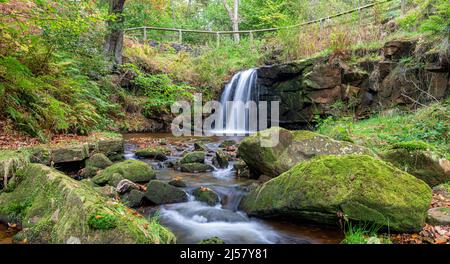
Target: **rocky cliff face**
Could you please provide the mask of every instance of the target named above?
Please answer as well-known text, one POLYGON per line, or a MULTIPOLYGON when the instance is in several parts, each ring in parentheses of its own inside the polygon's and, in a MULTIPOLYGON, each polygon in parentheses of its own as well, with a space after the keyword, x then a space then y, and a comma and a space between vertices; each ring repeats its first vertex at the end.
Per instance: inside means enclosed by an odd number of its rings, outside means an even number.
POLYGON ((358 117, 374 111, 400 105, 412 106, 446 98, 450 94, 449 64, 449 55, 434 51, 430 51, 413 41, 392 41, 386 43, 382 49, 367 51, 355 51, 351 58, 342 59, 331 56, 310 59, 283 64, 262 67, 258 69, 257 92, 260 101, 280 101, 280 126, 292 129, 307 127, 313 120, 314 115, 325 115, 337 110, 342 111, 339 107, 352 111, 358 117))

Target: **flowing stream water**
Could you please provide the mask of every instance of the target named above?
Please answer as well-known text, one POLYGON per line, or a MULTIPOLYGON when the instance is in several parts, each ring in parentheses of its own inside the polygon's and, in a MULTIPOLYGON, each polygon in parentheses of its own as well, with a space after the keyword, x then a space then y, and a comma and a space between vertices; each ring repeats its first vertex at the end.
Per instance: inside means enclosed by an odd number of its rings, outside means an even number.
MULTIPOLYGON (((163 162, 147 159, 141 159, 154 167, 158 180, 169 181, 176 177, 180 177, 186 182, 188 187, 182 188, 189 194, 196 188, 201 186, 210 188, 219 194, 222 202, 214 207, 198 201, 190 194, 188 202, 158 206, 148 206, 140 209, 141 213, 149 217, 154 215, 158 211, 160 222, 175 233, 178 243, 196 243, 203 239, 217 236, 223 239, 228 243, 339 243, 343 236, 338 230, 328 229, 321 227, 306 225, 299 225, 281 221, 265 220, 249 217, 243 212, 238 210, 238 206, 241 199, 247 192, 245 187, 255 180, 237 178, 231 163, 227 169, 216 169, 212 172, 204 173, 183 173, 167 167, 163 162)), ((172 155, 167 158, 171 160, 179 159, 184 151, 192 151, 193 138, 179 137, 175 138, 170 134, 129 134, 124 135, 126 142, 125 147, 126 159, 136 159, 133 152, 138 146, 134 143, 146 138, 157 139, 163 139, 168 142, 167 146, 172 150, 172 155), (190 145, 184 150, 175 150, 180 142, 190 145)), ((205 162, 211 165, 211 159, 215 150, 223 139, 215 137, 205 144, 209 151, 205 162)))

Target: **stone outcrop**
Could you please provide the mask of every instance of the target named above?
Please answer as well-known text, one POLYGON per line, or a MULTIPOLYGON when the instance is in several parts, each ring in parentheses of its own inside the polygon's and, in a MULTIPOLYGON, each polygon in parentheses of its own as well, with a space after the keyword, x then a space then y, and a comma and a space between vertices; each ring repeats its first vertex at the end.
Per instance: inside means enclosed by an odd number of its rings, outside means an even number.
MULTIPOLYGON (((348 110, 355 111, 356 116, 362 116, 374 109, 381 107, 390 107, 398 105, 413 104, 417 101, 425 103, 431 101, 442 99, 450 94, 449 57, 445 54, 437 52, 422 52, 415 41, 391 41, 386 43, 383 48, 365 52, 371 54, 353 63, 344 59, 335 59, 328 57, 314 58, 288 63, 261 67, 257 69, 257 88, 254 92, 260 101, 280 101, 280 126, 287 128, 299 129, 309 125, 313 120, 314 115, 325 115, 344 109, 335 109, 340 104, 348 110)), ((355 52, 356 57, 363 57, 355 52)))

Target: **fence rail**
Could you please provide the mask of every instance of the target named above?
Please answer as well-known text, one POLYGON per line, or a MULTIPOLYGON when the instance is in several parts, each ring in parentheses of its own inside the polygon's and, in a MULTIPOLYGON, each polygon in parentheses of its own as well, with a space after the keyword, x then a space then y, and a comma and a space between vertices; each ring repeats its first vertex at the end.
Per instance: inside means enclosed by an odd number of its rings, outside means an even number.
MULTIPOLYGON (((132 31, 141 31, 144 33, 142 35, 145 42, 147 40, 148 32, 153 30, 153 31, 176 32, 178 33, 178 42, 181 43, 183 42, 183 33, 195 33, 204 34, 215 35, 217 44, 218 46, 220 43, 220 35, 244 34, 248 34, 251 40, 253 40, 253 35, 256 33, 267 32, 271 32, 288 29, 300 28, 315 24, 319 24, 322 28, 324 23, 331 20, 342 16, 351 14, 356 13, 360 14, 361 11, 371 8, 375 7, 375 6, 392 2, 393 0, 382 0, 384 1, 379 1, 368 4, 349 10, 325 17, 293 25, 270 28, 262 29, 245 30, 231 31, 217 31, 199 30, 193 29, 171 28, 162 27, 146 26, 128 28, 124 29, 125 34, 132 31)), ((406 4, 407 0, 402 0, 399 6, 394 9, 401 9, 402 13, 406 13, 406 4)))

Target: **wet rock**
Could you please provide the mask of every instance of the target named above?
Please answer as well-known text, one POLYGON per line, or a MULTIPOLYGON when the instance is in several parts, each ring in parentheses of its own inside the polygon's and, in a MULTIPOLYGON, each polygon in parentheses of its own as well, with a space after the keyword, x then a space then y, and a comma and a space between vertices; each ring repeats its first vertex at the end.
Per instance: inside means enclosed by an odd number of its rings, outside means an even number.
POLYGON ((123 195, 122 196, 121 198, 125 205, 126 205, 131 208, 135 208, 140 206, 145 195, 145 193, 141 191, 134 189, 131 190, 131 191, 123 195))
POLYGON ((198 201, 204 202, 211 206, 213 206, 219 203, 220 201, 219 195, 211 189, 203 187, 202 187, 195 189, 193 192, 193 194, 198 201))
POLYGON ((250 178, 250 173, 249 169, 247 165, 244 161, 240 160, 239 160, 233 165, 235 172, 236 170, 236 175, 237 177, 246 178, 250 178))
POLYGON ((229 164, 228 157, 223 151, 219 150, 218 149, 215 153, 215 155, 212 160, 213 165, 220 168, 227 168, 229 164))
POLYGON ((274 127, 250 136, 244 139, 239 146, 239 154, 248 166, 252 172, 256 172, 256 174, 263 174, 271 177, 275 177, 288 170, 300 162, 305 161, 317 156, 328 155, 359 154, 372 154, 368 149, 345 141, 337 141, 326 136, 309 131, 299 130, 301 131, 291 131, 278 127, 274 127))
POLYGON ((92 180, 95 183, 99 185, 104 185, 113 180, 117 180, 118 177, 114 176, 114 174, 118 174, 122 176, 122 177, 136 183, 143 182, 147 182, 157 177, 154 171, 151 166, 144 162, 136 160, 127 160, 122 162, 116 163, 109 167, 99 172, 92 180))
POLYGON ((339 66, 331 64, 319 64, 314 66, 310 72, 304 74, 303 78, 304 76, 303 85, 309 89, 318 89, 316 90, 325 89, 329 89, 337 87, 341 84, 341 69, 339 66))
POLYGON ((449 226, 450 224, 450 208, 444 207, 438 207, 436 208, 432 208, 428 210, 427 224, 428 223, 434 225, 442 225, 449 226))
POLYGON ((236 145, 238 143, 234 140, 225 140, 221 142, 219 146, 219 147, 224 148, 236 145))
POLYGON ((164 161, 168 159, 166 155, 170 154, 170 150, 164 147, 147 147, 149 148, 142 149, 135 151, 135 155, 140 158, 148 158, 155 159, 160 161, 164 161))
POLYGON ((161 181, 157 180, 151 180, 147 185, 147 190, 145 193, 145 198, 155 204, 164 204, 177 203, 186 202, 188 199, 186 192, 178 188, 161 181))
POLYGON ((194 150, 197 151, 206 151, 208 150, 204 143, 200 141, 198 141, 194 143, 194 150))
POLYGON ((138 185, 129 180, 125 179, 123 179, 118 183, 116 187, 116 191, 121 194, 128 192, 133 189, 137 189, 138 190, 140 189, 138 185))
POLYGON ((181 164, 192 163, 204 163, 206 153, 203 151, 196 151, 192 152, 186 153, 180 161, 181 164))
POLYGON ((179 169, 181 172, 196 173, 213 171, 214 169, 213 167, 207 164, 201 163, 187 163, 183 164, 180 164, 179 169))
POLYGON ((13 219, 25 227, 15 236, 21 240, 25 239, 30 243, 42 243, 61 244, 71 240, 85 244, 102 244, 171 243, 175 243, 175 236, 167 229, 156 223, 150 224, 146 219, 136 215, 131 211, 125 210, 112 200, 100 194, 87 184, 74 180, 59 172, 42 164, 28 164, 20 171, 21 179, 20 183, 13 192, 0 194, 0 219, 13 219), (27 213, 18 219, 16 214, 7 208, 18 204, 27 204, 27 213), (114 225, 101 225, 105 222, 114 223, 114 225), (153 231, 148 230, 150 225, 153 231), (109 227, 99 230, 103 227, 109 227))
POLYGON ((86 160, 86 167, 96 168, 100 169, 104 169, 113 164, 112 162, 105 154, 101 153, 96 153, 98 154, 95 154, 86 160))
POLYGON ((187 185, 185 181, 184 181, 180 178, 176 178, 172 180, 167 183, 173 186, 183 188, 183 187, 187 187, 187 185))
POLYGON ((431 188, 427 184, 413 176, 398 169, 386 162, 366 155, 343 155, 341 156, 322 156, 300 163, 280 176, 265 183, 253 191, 241 201, 240 208, 250 214, 262 217, 272 217, 276 216, 333 225, 339 223, 339 215, 344 215, 347 219, 356 221, 369 222, 388 227, 392 230, 409 232, 421 230, 425 222, 426 215, 432 196, 431 188))
POLYGON ((212 237, 210 238, 204 239, 199 242, 198 244, 226 244, 221 238, 217 237, 212 237))

